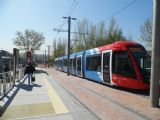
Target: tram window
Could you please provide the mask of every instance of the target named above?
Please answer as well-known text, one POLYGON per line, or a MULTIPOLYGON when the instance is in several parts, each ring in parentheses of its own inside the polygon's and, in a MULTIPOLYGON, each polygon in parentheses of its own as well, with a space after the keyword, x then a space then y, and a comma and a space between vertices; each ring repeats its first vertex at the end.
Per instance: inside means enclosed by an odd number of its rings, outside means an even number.
POLYGON ((67 66, 68 64, 67 59, 65 59, 64 62, 64 66, 67 66))
POLYGON ((136 76, 132 62, 129 56, 127 51, 120 51, 116 52, 113 52, 113 61, 112 68, 112 72, 118 74, 131 77, 136 77, 136 76))
POLYGON ((64 59, 63 62, 63 66, 66 66, 66 63, 64 59))
POLYGON ((59 60, 57 60, 57 66, 59 66, 59 60))
POLYGON ((73 59, 70 59, 70 67, 72 67, 72 65, 73 59))
POLYGON ((77 70, 80 70, 81 72, 81 58, 77 58, 77 70))
POLYGON ((62 66, 62 60, 59 61, 59 66, 62 66))
POLYGON ((76 67, 76 59, 74 57, 73 62, 73 66, 76 67))
POLYGON ((59 60, 57 60, 56 63, 57 66, 59 66, 59 60))
POLYGON ((58 60, 58 66, 60 66, 60 60, 58 60))
POLYGON ((136 62, 138 66, 138 68, 139 68, 143 78, 144 82, 148 83, 150 81, 151 67, 151 63, 147 53, 145 49, 141 46, 129 46, 129 49, 136 62))
POLYGON ((60 60, 60 66, 62 66, 62 60, 60 60))
POLYGON ((101 69, 101 56, 90 56, 86 58, 86 70, 99 71, 100 73, 101 69))

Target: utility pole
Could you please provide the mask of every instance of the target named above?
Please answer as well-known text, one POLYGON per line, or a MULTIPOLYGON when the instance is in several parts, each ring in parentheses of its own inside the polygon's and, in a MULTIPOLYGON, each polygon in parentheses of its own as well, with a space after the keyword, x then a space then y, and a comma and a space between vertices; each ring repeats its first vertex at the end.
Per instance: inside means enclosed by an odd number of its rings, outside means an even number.
POLYGON ((43 62, 42 62, 44 66, 45 62, 45 55, 43 51, 43 62))
POLYGON ((160 46, 159 48, 160 42, 160 33, 159 35, 160 27, 160 0, 154 0, 154 5, 153 9, 154 7, 153 14, 153 27, 152 34, 153 32, 152 37, 152 58, 151 75, 151 84, 150 89, 151 105, 154 107, 159 107, 159 103, 160 91, 160 73, 159 75, 160 67, 160 46))
POLYGON ((45 66, 46 68, 46 51, 45 49, 44 61, 45 66))
POLYGON ((67 67, 68 65, 67 69, 67 73, 68 77, 70 74, 69 70, 70 62, 70 36, 71 30, 70 32, 71 28, 71 19, 74 20, 76 20, 76 18, 71 18, 70 16, 68 17, 63 17, 64 19, 68 19, 68 63, 67 67))
POLYGON ((50 45, 48 45, 48 69, 49 67, 49 62, 50 50, 50 45))

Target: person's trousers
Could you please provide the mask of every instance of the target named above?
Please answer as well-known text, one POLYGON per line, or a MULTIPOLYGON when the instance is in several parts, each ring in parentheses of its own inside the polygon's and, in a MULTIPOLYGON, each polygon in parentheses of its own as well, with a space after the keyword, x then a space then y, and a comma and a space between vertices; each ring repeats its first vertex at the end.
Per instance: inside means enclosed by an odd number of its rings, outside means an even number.
POLYGON ((31 83, 32 75, 32 73, 28 73, 28 85, 32 84, 31 83))

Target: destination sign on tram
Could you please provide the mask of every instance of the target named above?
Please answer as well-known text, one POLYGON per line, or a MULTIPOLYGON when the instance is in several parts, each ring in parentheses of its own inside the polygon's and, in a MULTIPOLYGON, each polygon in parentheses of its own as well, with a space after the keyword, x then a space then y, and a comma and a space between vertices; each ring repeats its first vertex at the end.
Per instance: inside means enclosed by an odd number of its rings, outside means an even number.
POLYGON ((143 51, 142 47, 138 46, 138 47, 129 46, 129 50, 133 52, 142 52, 143 51))

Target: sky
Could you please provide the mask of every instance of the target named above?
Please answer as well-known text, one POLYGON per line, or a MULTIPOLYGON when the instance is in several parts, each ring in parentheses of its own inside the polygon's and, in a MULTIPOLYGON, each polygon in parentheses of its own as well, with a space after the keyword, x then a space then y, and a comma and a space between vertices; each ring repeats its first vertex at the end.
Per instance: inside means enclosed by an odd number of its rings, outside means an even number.
MULTIPOLYGON (((32 29, 36 31, 44 34, 45 38, 45 44, 41 46, 41 51, 47 50, 47 46, 53 44, 53 39, 61 37, 62 38, 67 38, 67 33, 57 33, 52 29, 59 27, 64 21, 63 17, 70 15, 78 20, 72 20, 72 31, 79 20, 83 20, 85 18, 89 20, 95 24, 97 24, 101 21, 105 21, 107 27, 109 24, 111 15, 112 17, 113 15, 119 27, 123 29, 124 34, 130 34, 136 42, 140 42, 140 28, 143 24, 146 19, 152 16, 153 8, 153 0, 0 0, 0 39, 1 43, 0 44, 0 48, 11 52, 14 46, 12 40, 16 37, 15 33, 18 31, 24 32, 25 29, 32 29), (116 13, 122 9, 124 10, 116 14, 116 13), (126 7, 131 3, 133 4, 128 7, 126 7)), ((67 29, 67 24, 63 25, 63 29, 67 29)))

